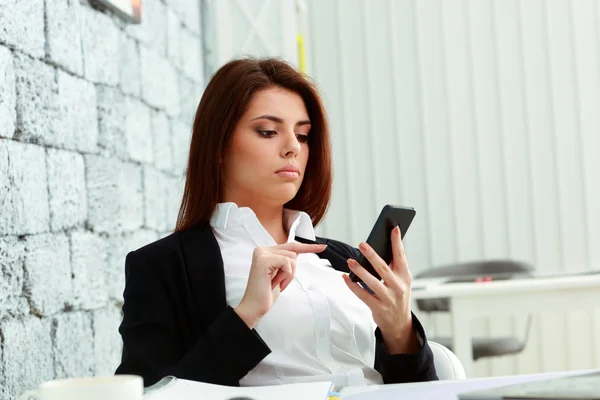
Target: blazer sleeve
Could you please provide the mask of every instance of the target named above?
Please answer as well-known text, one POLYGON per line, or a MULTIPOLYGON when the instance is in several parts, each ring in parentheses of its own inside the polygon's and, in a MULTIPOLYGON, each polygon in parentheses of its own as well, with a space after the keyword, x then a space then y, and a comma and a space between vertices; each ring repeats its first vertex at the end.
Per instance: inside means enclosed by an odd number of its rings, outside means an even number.
POLYGON ((423 327, 414 314, 412 314, 413 327, 416 331, 421 347, 417 353, 411 354, 389 354, 385 348, 382 335, 378 327, 375 332, 376 342, 375 364, 374 367, 381 375, 385 384, 392 383, 399 383, 418 382, 438 380, 435 368, 433 354, 431 349, 427 342, 426 336, 423 327))
POLYGON ((174 315, 175 306, 171 303, 172 293, 166 289, 167 283, 159 278, 155 268, 151 268, 151 262, 145 262, 133 252, 128 254, 125 267, 126 281, 124 294, 123 317, 119 330, 123 340, 122 361, 115 374, 135 374, 143 377, 145 386, 152 385, 166 375, 172 375, 180 378, 232 386, 239 386, 239 381, 266 356, 270 353, 270 349, 259 336, 256 331, 252 330, 242 321, 231 307, 227 307, 192 346, 187 348, 184 344, 181 322, 179 324, 174 315))

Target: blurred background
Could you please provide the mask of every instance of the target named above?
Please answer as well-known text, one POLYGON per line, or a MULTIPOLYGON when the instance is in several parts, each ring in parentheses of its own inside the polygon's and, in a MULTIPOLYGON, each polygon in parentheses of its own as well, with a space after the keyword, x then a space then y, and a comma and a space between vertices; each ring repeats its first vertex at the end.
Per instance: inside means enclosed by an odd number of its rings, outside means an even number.
MULTIPOLYGON (((126 253, 170 233, 175 225, 193 117, 204 87, 213 72, 234 56, 280 56, 311 76, 321 89, 331 122, 335 173, 333 201, 318 234, 355 244, 365 239, 385 203, 415 207, 417 215, 404 242, 413 276, 437 266, 468 261, 509 259, 527 262, 543 273, 579 272, 600 267, 600 0, 142 0, 141 24, 130 23, 113 10, 86 0, 0 0, 0 398, 7 399, 43 381, 59 377, 112 374, 120 361, 121 341, 118 333, 126 253)), ((520 354, 477 360, 473 366, 472 377, 600 367, 600 311, 563 313, 550 310, 533 316, 528 343, 520 354)), ((471 327, 478 336, 525 335, 525 318, 513 316, 476 319, 471 327)), ((438 332, 449 333, 450 316, 423 317, 438 332)))

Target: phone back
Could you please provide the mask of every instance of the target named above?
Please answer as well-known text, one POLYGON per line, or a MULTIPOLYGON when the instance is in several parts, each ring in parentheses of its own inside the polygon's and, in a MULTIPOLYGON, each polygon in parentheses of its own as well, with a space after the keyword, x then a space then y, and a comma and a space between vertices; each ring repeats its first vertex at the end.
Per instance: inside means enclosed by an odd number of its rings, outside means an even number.
MULTIPOLYGON (((386 205, 382 210, 372 229, 367 242, 386 263, 390 264, 393 258, 393 253, 391 241, 391 234, 392 230, 395 226, 399 226, 401 233, 403 239, 407 231, 415 216, 416 212, 414 208, 386 205)), ((373 275, 380 280, 379 276, 366 258, 361 256, 358 262, 373 275)), ((353 281, 358 281, 356 276, 352 276, 353 281)))

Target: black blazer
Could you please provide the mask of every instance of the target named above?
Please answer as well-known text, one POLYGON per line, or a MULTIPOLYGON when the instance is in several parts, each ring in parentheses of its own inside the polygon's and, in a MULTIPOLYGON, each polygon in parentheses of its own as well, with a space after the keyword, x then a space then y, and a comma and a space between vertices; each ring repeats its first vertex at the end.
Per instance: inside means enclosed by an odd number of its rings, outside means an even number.
MULTIPOLYGON (((153 384, 166 375, 173 375, 180 378, 239 387, 239 381, 271 352, 255 330, 249 328, 226 303, 224 269, 220 248, 208 224, 183 232, 177 232, 128 254, 125 267, 126 281, 124 293, 123 318, 119 331, 123 340, 122 360, 116 374, 135 374, 143 377, 145 387, 153 384)), ((379 329, 375 331, 377 345, 374 368, 382 374, 385 383, 393 383, 437 380, 432 353, 420 323, 413 314, 413 324, 425 342, 418 353, 391 355, 386 352, 379 329)), ((329 245, 319 256, 328 259, 336 270, 348 272, 346 259, 357 257, 357 250, 340 242, 318 238, 317 242, 329 245)), ((310 243, 307 239, 297 238, 301 242, 310 243)))

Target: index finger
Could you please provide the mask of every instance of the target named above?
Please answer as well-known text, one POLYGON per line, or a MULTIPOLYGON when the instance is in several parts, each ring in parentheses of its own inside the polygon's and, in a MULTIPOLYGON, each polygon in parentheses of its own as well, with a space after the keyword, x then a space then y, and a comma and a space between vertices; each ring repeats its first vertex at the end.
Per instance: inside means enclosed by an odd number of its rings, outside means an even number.
POLYGON ((323 251, 328 246, 323 244, 308 244, 293 242, 289 242, 291 243, 287 243, 275 246, 277 248, 294 252, 297 254, 308 253, 319 253, 323 251))
POLYGON ((401 270, 406 269, 406 258, 401 237, 400 229, 397 225, 392 231, 391 238, 392 245, 392 249, 394 261, 393 263, 395 272, 401 272, 401 270), (396 268, 400 266, 402 268, 396 268))

